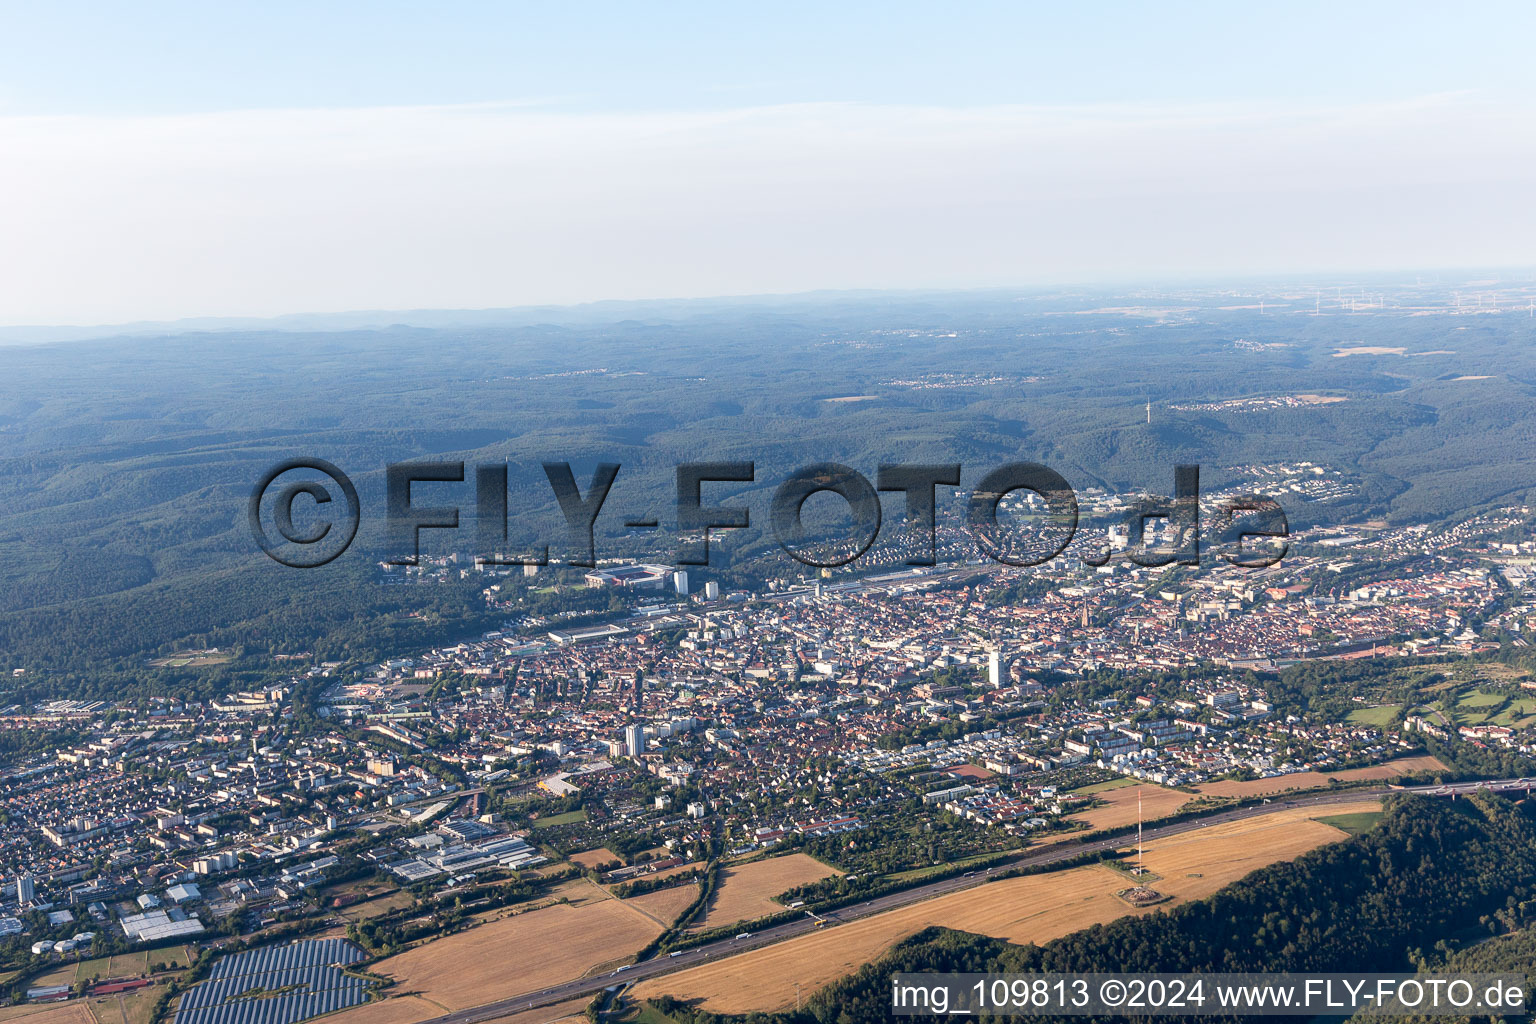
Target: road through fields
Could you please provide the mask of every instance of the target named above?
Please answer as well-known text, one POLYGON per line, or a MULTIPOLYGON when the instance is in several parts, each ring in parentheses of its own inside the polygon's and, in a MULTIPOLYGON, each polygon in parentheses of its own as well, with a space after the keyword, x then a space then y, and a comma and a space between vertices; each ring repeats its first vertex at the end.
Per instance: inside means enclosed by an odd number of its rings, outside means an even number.
MULTIPOLYGON (((790 939, 825 926, 809 915, 740 937, 724 939, 623 968, 606 977, 579 979, 431 1019, 421 1024, 475 1024, 519 1011, 596 993, 610 986, 656 977, 790 939)), ((1023 867, 1047 866, 1088 854, 1125 847, 1127 835, 1122 833, 1108 837, 1076 842, 1062 842, 1022 852, 1003 863, 971 874, 945 879, 882 896, 823 915, 830 927, 989 882, 1004 872, 1023 867)), ((1486 788, 1497 791, 1530 791, 1536 780, 1511 779, 1494 781, 1394 789, 1386 786, 1330 790, 1288 797, 1276 797, 1269 802, 1217 812, 1189 820, 1144 828, 1143 835, 1146 841, 1192 832, 1219 824, 1272 813, 1279 810, 1334 803, 1344 799, 1384 795, 1391 792, 1412 792, 1430 796, 1455 796, 1486 788)))

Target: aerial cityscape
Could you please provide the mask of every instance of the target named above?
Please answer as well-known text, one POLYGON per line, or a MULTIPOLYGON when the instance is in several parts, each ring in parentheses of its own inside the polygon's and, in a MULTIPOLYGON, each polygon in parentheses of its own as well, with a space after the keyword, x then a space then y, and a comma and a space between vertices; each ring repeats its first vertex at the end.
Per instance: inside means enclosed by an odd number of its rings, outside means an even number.
MULTIPOLYGON (((1041 946, 1087 926, 1199 901, 1250 873, 1364 833, 1405 799, 1446 807, 1478 792, 1525 795, 1536 750, 1536 543, 1531 505, 1492 498, 1473 508, 1406 517, 1378 501, 1380 466, 1330 457, 1202 465, 1198 558, 1179 560, 1176 515, 1149 516, 1132 532, 1145 493, 1078 483, 1079 523, 1061 556, 1017 566, 971 530, 967 488, 936 488, 931 543, 903 528, 899 493, 869 551, 818 570, 755 538, 767 528, 713 531, 710 565, 677 565, 668 529, 634 531, 616 510, 596 517, 590 568, 576 539, 538 563, 475 553, 475 531, 423 532, 417 564, 358 554, 350 580, 385 622, 458 608, 436 643, 407 632, 337 643, 320 632, 208 631, 200 644, 139 641, 111 688, 58 692, 72 662, 19 631, 0 728, 5 745, 0 918, 20 1006, 83 1002, 100 1014, 191 1022, 298 1021, 323 1013, 392 1021, 551 1019, 591 1010, 604 1017, 806 1011, 932 925, 1041 946), (1247 538, 1243 564, 1211 529, 1225 503, 1256 493, 1276 501, 1287 522, 1283 537, 1247 538), (504 951, 534 944, 552 955, 508 973, 504 951)), ((1146 398, 1125 432, 1191 429, 1205 417, 1317 416, 1367 400, 1326 384, 1323 396, 1193 402, 1146 398)), ((1338 308, 1321 336, 1304 307, 1266 337, 1302 331, 1324 370, 1402 354, 1340 352, 1333 333, 1411 314, 1338 308)), ((998 520, 1011 532, 1049 528, 1040 494, 1004 494, 998 520)), ((1015 383, 952 373, 943 386, 966 396, 1015 383)), ((857 404, 876 414, 912 383, 895 377, 857 404)), ((1272 341, 1277 350, 1227 344, 1232 359, 1256 360, 1303 343, 1272 341)), ((1131 313, 1094 316, 1123 345, 1131 313)), ((1158 316, 1144 331, 1202 318, 1200 309, 1158 316)), ((1437 308, 1452 333, 1469 311, 1437 308)), ((1464 388, 1497 376, 1452 373, 1464 388)), ((282 579, 323 580, 324 565, 282 579)))
POLYGON ((1536 9, 1516 4, 1046 5, 633 5, 97 4, 0 5, 0 184, 6 193, 0 298, 0 1024, 853 1024, 897 1020, 1529 1021, 1536 956, 1536 275, 1532 264, 1536 9))

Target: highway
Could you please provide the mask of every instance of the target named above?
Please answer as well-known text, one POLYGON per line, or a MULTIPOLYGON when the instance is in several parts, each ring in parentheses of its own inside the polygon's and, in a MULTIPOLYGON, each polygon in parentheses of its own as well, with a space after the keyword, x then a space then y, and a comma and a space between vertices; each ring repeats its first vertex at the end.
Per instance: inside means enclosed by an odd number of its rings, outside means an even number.
MULTIPOLYGON (((733 938, 724 939, 625 967, 605 976, 579 979, 430 1019, 422 1024, 475 1024, 520 1011, 594 994, 612 985, 637 982, 772 944, 816 930, 820 922, 808 916, 733 938)), ((982 884, 1012 869, 1052 864, 1095 852, 1125 847, 1128 835, 1122 832, 1107 838, 1059 842, 1036 849, 1022 851, 994 867, 892 893, 822 915, 830 927, 982 884)), ((1431 786, 1399 787, 1384 786, 1338 790, 1323 790, 1301 795, 1274 798, 1269 802, 1218 812, 1200 818, 1143 828, 1144 841, 1162 838, 1288 808, 1337 802, 1343 799, 1408 792, 1429 796, 1458 796, 1484 788, 1498 792, 1531 791, 1536 779, 1523 778, 1431 786)))

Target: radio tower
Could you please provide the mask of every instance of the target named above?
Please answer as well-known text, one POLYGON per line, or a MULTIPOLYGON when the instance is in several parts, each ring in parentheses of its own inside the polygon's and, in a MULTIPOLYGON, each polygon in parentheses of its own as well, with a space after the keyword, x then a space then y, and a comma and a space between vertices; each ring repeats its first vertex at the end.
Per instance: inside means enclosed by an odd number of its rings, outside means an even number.
POLYGON ((1138 827, 1137 831, 1138 837, 1138 851, 1137 874, 1138 878, 1144 876, 1142 837, 1142 792, 1141 787, 1137 786, 1138 804, 1138 827))
POLYGON ((1150 399, 1148 396, 1146 403, 1146 424, 1150 426, 1151 418, 1150 399))

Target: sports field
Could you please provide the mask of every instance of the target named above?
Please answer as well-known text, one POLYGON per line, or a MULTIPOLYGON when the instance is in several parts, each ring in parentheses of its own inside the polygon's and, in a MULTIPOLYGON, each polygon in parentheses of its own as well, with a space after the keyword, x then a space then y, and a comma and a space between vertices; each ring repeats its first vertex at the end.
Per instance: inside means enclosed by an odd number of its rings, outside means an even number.
POLYGON ((587 811, 583 808, 578 808, 577 810, 535 819, 533 825, 535 830, 557 827, 563 825, 587 821, 587 811))
MULTIPOLYGON (((1043 942, 1129 914, 1151 912, 1131 908, 1113 895, 1125 886, 1125 876, 1098 865, 990 883, 828 929, 661 978, 641 982, 636 997, 669 994, 681 999, 703 999, 703 1008, 724 1014, 784 1008, 795 1001, 797 981, 804 995, 872 961, 894 943, 926 927, 936 925, 984 934, 1016 942, 1043 942)), ((1316 807, 1291 809, 1200 829, 1147 844, 1146 867, 1161 877, 1155 887, 1181 901, 1203 897, 1254 870, 1345 837, 1345 832, 1311 819, 1322 816, 1360 813, 1379 809, 1379 801, 1355 799, 1316 807)))
POLYGON ((740 866, 721 868, 719 886, 697 928, 706 929, 758 918, 784 909, 783 905, 771 899, 788 889, 837 874, 835 869, 803 853, 797 853, 751 862, 740 866))

